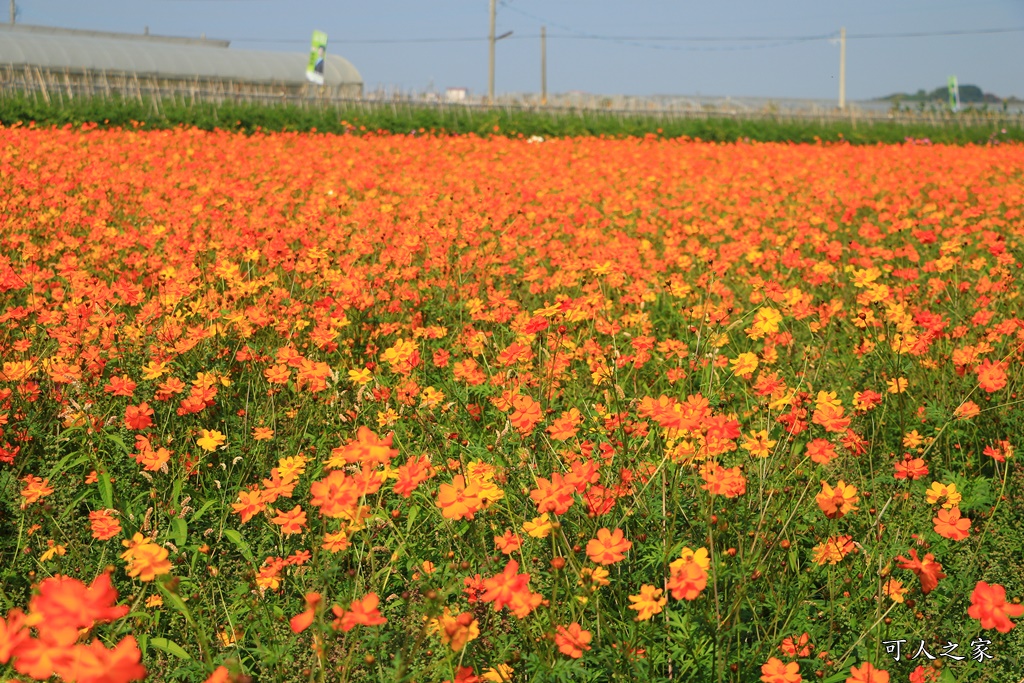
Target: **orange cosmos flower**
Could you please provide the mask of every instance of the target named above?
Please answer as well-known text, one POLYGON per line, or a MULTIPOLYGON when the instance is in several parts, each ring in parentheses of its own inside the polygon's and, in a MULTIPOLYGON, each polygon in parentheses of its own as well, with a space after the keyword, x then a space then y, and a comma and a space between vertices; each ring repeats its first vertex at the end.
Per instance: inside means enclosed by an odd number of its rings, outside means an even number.
POLYGON ((336 605, 331 609, 336 617, 332 625, 333 630, 347 632, 358 625, 375 626, 387 623, 387 619, 382 616, 378 610, 379 598, 375 593, 369 593, 361 599, 353 600, 350 605, 350 609, 346 611, 336 605))
POLYGON ((670 563, 670 577, 667 585, 673 597, 678 600, 682 599, 693 600, 697 598, 707 585, 707 567, 710 566, 706 548, 700 548, 694 553, 687 548, 685 548, 682 557, 670 563))
POLYGON ((975 371, 977 375, 980 388, 990 393, 994 392, 1006 386, 1007 382, 1007 374, 1005 370, 1005 363, 995 362, 987 359, 977 366, 975 371))
POLYGON ((118 377, 112 377, 104 388, 105 393, 110 393, 114 396, 131 397, 136 387, 136 383, 129 378, 126 374, 118 377))
POLYGON ((540 404, 529 396, 519 395, 513 399, 513 405, 514 411, 509 419, 512 425, 521 435, 525 436, 531 433, 536 425, 542 420, 542 413, 540 404))
POLYGON ((333 470, 324 478, 314 482, 310 485, 311 504, 320 509, 320 514, 326 517, 333 518, 343 517, 350 514, 358 506, 361 493, 354 479, 339 470, 333 470))
POLYGON ((954 507, 949 509, 940 509, 933 521, 935 532, 946 538, 956 541, 966 539, 969 535, 969 529, 972 523, 970 519, 962 517, 958 507, 954 507))
POLYGON ((851 667, 850 676, 846 679, 846 683, 889 683, 890 679, 889 673, 884 670, 876 669, 872 664, 865 662, 859 667, 855 666, 851 667))
POLYGON ((141 430, 152 426, 153 422, 151 418, 154 414, 153 410, 145 401, 136 406, 128 406, 126 410, 124 423, 127 428, 131 430, 141 430))
POLYGON ((826 465, 838 456, 832 443, 825 439, 817 438, 810 442, 807 446, 807 453, 812 461, 819 464, 826 465))
POLYGON ((1012 457, 1014 450, 1009 441, 1005 440, 1000 440, 994 444, 985 447, 982 454, 990 457, 999 462, 1005 462, 1007 457, 1012 457))
POLYGON ((77 641, 80 629, 91 628, 95 622, 109 622, 120 618, 128 613, 129 606, 116 606, 118 594, 112 585, 109 572, 104 572, 96 577, 87 588, 83 582, 73 578, 59 575, 45 580, 38 585, 38 593, 29 601, 29 613, 25 625, 36 627, 50 645, 66 647, 77 641))
POLYGON ((895 472, 893 476, 897 479, 906 479, 915 480, 927 475, 929 471, 925 461, 921 458, 916 458, 907 453, 905 453, 902 461, 898 461, 894 463, 895 472))
POLYGON ((463 475, 456 475, 453 479, 452 484, 440 484, 436 505, 441 508, 443 516, 447 519, 456 520, 465 518, 473 519, 475 512, 479 510, 483 502, 480 496, 480 487, 474 483, 467 485, 463 475))
POLYGON ((257 441, 267 440, 272 439, 275 433, 273 429, 266 427, 253 427, 252 434, 253 439, 257 441))
POLYGON ((905 599, 904 596, 908 591, 903 585, 901 581, 891 578, 889 578, 883 587, 883 591, 889 598, 898 603, 903 603, 905 599))
POLYGON ((510 530, 506 530, 503 536, 494 536, 495 546, 504 554, 509 555, 522 547, 522 538, 515 534, 510 530))
POLYGON ((304 599, 306 607, 306 611, 294 616, 290 620, 290 628, 295 633, 300 633, 307 629, 313 622, 315 618, 316 607, 321 602, 321 594, 314 592, 310 592, 305 595, 304 599))
POLYGON ((591 649, 589 644, 593 638, 591 632, 582 629, 579 624, 574 622, 567 627, 557 626, 554 641, 561 653, 575 659, 579 659, 583 656, 583 652, 591 649))
POLYGON ((8 614, 6 620, 0 616, 0 666, 8 663, 13 655, 23 644, 28 642, 31 636, 30 632, 25 622, 25 614, 19 609, 13 609, 8 614))
MULTIPOLYGON (((168 559, 169 553, 166 549, 153 543, 146 539, 147 542, 135 545, 121 555, 128 561, 127 573, 131 577, 138 577, 140 581, 146 582, 153 581, 157 576, 169 573, 173 567, 168 559)), ((125 544, 129 544, 128 540, 124 542, 125 544)), ((136 537, 141 535, 136 533, 136 537)))
POLYGON ((854 486, 845 484, 844 480, 839 480, 835 488, 831 487, 827 482, 821 480, 822 490, 816 497, 817 504, 829 519, 839 519, 851 511, 859 509, 855 505, 858 501, 857 490, 854 486))
POLYGON ((799 671, 799 664, 795 662, 784 663, 777 658, 772 657, 761 667, 762 675, 759 679, 764 683, 802 683, 803 679, 799 671))
POLYGON ((395 492, 404 497, 408 498, 419 485, 433 476, 434 472, 427 455, 410 456, 405 464, 398 467, 396 481, 393 488, 395 492))
MULTIPOLYGON (((154 450, 145 443, 140 450, 132 455, 141 466, 147 471, 160 471, 170 459, 171 451, 163 447, 160 447, 154 450)), ((138 441, 136 445, 138 449, 140 445, 138 441)))
POLYGON ((623 530, 616 528, 613 532, 606 528, 598 529, 597 537, 587 542, 586 551, 589 558, 597 564, 608 565, 620 561, 625 558, 625 554, 633 544, 624 537, 623 530))
POLYGON ((897 394, 904 393, 908 386, 908 379, 901 377, 899 378, 892 379, 887 382, 887 389, 889 394, 897 394))
POLYGON ((21 480, 26 484, 19 494, 24 498, 21 507, 23 510, 28 505, 34 503, 47 496, 53 493, 53 489, 48 486, 48 479, 43 479, 32 475, 28 475, 21 480))
POLYGON ((701 466, 700 473, 705 482, 701 487, 712 495, 722 495, 727 498, 734 498, 744 494, 746 490, 746 479, 743 475, 740 467, 725 468, 713 461, 709 461, 701 466))
POLYGON ((921 665, 916 667, 909 677, 909 683, 934 683, 938 681, 940 677, 941 671, 933 665, 927 668, 921 665))
POLYGON ((122 528, 118 520, 111 516, 116 511, 110 510, 104 510, 90 512, 89 516, 92 533, 92 537, 99 540, 107 540, 120 533, 122 528))
POLYGON ((94 640, 87 645, 79 644, 72 648, 63 661, 59 660, 54 662, 54 673, 65 680, 73 680, 79 683, 127 683, 131 681, 142 680, 146 675, 146 669, 140 664, 141 652, 133 636, 126 636, 112 649, 108 650, 100 640, 94 640))
POLYGON ((926 595, 937 587, 939 580, 946 577, 942 571, 942 565, 936 561, 933 554, 927 553, 923 560, 918 558, 916 549, 911 549, 909 552, 911 559, 899 556, 895 559, 900 562, 899 568, 912 570, 921 582, 922 592, 926 595))
POLYGON ((1007 633, 1016 626, 1008 617, 1019 617, 1024 615, 1024 604, 1012 604, 1006 602, 1005 588, 998 584, 989 584, 984 581, 978 581, 971 597, 972 603, 968 610, 968 616, 980 620, 982 629, 995 629, 1002 633, 1007 633))
POLYGON ((742 448, 750 453, 752 457, 765 458, 769 456, 772 449, 778 442, 769 438, 769 434, 767 430, 761 430, 759 431, 752 431, 745 437, 742 448))
POLYGON ((634 604, 629 605, 629 609, 636 610, 638 613, 634 620, 637 621, 644 621, 649 620, 655 615, 662 612, 662 608, 667 602, 667 598, 662 596, 663 590, 651 585, 641 585, 640 594, 628 596, 630 601, 634 604))
POLYGON ((580 411, 574 407, 568 411, 562 413, 560 417, 554 420, 547 430, 552 439, 560 441, 564 441, 571 438, 577 434, 579 425, 583 422, 580 411))
POLYGON ((780 649, 786 656, 791 658, 808 657, 814 646, 808 642, 810 638, 809 633, 805 632, 797 638, 793 637, 786 637, 780 645, 780 649))
POLYGON ((247 490, 239 492, 238 498, 239 502, 231 504, 233 511, 241 516, 241 521, 243 524, 249 521, 252 517, 261 512, 267 507, 262 492, 258 490, 247 490))
POLYGON ((866 412, 870 410, 881 403, 883 397, 879 394, 871 390, 866 390, 862 392, 854 392, 853 405, 856 410, 862 412, 866 412))
POLYGON ((220 664, 214 671, 203 683, 229 683, 230 679, 230 672, 228 668, 220 664))
POLYGON ((296 505, 293 509, 287 512, 282 512, 271 519, 271 522, 280 526, 283 534, 288 535, 299 533, 306 527, 307 521, 306 514, 300 505, 296 505))
POLYGON ((516 561, 510 560, 502 573, 483 581, 484 592, 480 599, 485 602, 493 602, 495 611, 499 611, 503 606, 508 606, 518 618, 523 618, 541 602, 541 595, 530 592, 528 585, 530 577, 528 573, 518 574, 519 565, 516 561))
POLYGON ((455 615, 451 614, 449 608, 445 607, 441 616, 436 619, 433 628, 439 632, 442 644, 450 646, 454 652, 459 652, 465 647, 467 643, 479 637, 480 631, 478 622, 474 617, 472 612, 466 612, 455 615))
POLYGON ((326 533, 321 547, 331 553, 336 553, 347 549, 351 544, 346 533, 342 531, 331 533, 326 533))
POLYGON ((844 408, 840 405, 835 405, 831 403, 819 403, 812 416, 812 422, 821 425, 828 432, 844 432, 849 426, 851 421, 850 418, 844 417, 844 408))
POLYGON ((972 401, 964 401, 961 405, 956 408, 953 415, 958 419, 970 419, 980 414, 980 407, 972 401))
POLYGON ((837 564, 849 554, 855 547, 851 536, 846 535, 835 537, 831 537, 825 541, 815 546, 812 550, 814 557, 816 563, 820 565, 827 563, 833 565, 837 564))
POLYGON ((530 497, 537 505, 539 513, 553 512, 557 514, 565 514, 574 502, 574 495, 576 488, 571 482, 566 480, 560 473, 554 472, 550 480, 542 477, 537 477, 537 488, 530 492, 530 497))
POLYGON ((290 370, 288 366, 284 364, 279 364, 266 368, 263 373, 268 382, 272 384, 288 384, 290 377, 290 370))

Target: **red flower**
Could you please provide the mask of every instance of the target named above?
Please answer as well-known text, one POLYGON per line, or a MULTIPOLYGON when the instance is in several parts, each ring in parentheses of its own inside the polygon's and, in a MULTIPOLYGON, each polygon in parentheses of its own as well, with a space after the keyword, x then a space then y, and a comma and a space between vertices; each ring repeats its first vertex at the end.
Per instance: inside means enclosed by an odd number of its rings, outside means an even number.
POLYGON ((872 664, 865 662, 859 667, 855 666, 851 667, 850 676, 846 679, 846 683, 889 683, 890 679, 890 674, 886 671, 875 668, 872 664))
POLYGON ((586 549, 589 558, 596 563, 604 565, 609 565, 624 559, 626 553, 632 545, 630 541, 624 538, 623 530, 616 528, 613 532, 606 528, 600 528, 596 539, 591 539, 588 543, 586 549))
POLYGON ((912 570, 918 577, 921 583, 922 592, 926 595, 936 587, 939 580, 948 576, 941 572, 942 565, 936 561, 933 554, 927 553, 923 560, 919 559, 916 549, 909 550, 912 560, 899 555, 896 559, 900 562, 899 568, 912 570))
POLYGON ((127 406, 125 416, 125 424, 128 429, 135 430, 142 430, 154 424, 151 418, 154 414, 153 410, 145 401, 136 406, 127 406))
POLYGON ((1024 604, 1010 604, 1006 602, 1005 588, 1001 585, 996 584, 990 585, 984 581, 978 581, 971 597, 972 604, 968 611, 970 617, 980 620, 982 628, 987 629, 995 628, 1002 633, 1006 633, 1013 629, 1015 625, 1011 622, 1009 617, 1019 617, 1024 615, 1024 604))
POLYGON ((567 628, 562 626, 557 627, 554 641, 561 653, 575 659, 581 658, 585 650, 591 649, 590 643, 592 638, 591 632, 582 629, 578 623, 572 623, 567 628))
POLYGON ((934 528, 937 533, 946 538, 956 541, 966 539, 969 535, 969 529, 971 525, 971 520, 962 516, 957 506, 950 509, 940 509, 937 514, 937 517, 933 518, 934 528))
POLYGON ((995 362, 985 359, 976 369, 979 386, 987 392, 992 393, 1006 386, 1007 382, 1007 376, 1003 363, 995 362))
POLYGON ((773 656, 761 667, 762 675, 759 679, 764 683, 802 683, 803 679, 799 671, 799 664, 795 662, 785 663, 773 656))

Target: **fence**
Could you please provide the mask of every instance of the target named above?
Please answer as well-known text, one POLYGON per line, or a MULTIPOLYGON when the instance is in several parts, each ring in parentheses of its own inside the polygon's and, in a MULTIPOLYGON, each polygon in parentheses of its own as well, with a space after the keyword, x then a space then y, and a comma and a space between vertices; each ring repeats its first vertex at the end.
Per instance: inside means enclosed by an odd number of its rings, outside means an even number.
POLYGON ((178 103, 219 102, 227 101, 253 103, 310 102, 361 97, 363 84, 344 84, 336 86, 319 86, 303 82, 281 83, 258 83, 234 81, 226 79, 194 78, 188 79, 124 72, 56 70, 26 65, 0 65, 0 93, 37 93, 49 103, 55 100, 60 103, 80 97, 114 96, 151 102, 156 106, 163 101, 178 103))
POLYGON ((517 112, 542 112, 556 117, 583 116, 598 113, 621 118, 637 116, 659 120, 690 119, 726 119, 821 123, 848 122, 853 125, 881 123, 1008 127, 1024 129, 1024 110, 1017 104, 1014 109, 969 108, 956 114, 938 106, 896 107, 879 102, 851 103, 843 110, 823 101, 781 99, 605 96, 573 93, 552 96, 544 103, 537 94, 502 95, 493 104, 476 98, 451 103, 437 93, 379 89, 364 93, 361 83, 329 87, 303 83, 254 83, 215 79, 184 79, 122 72, 62 71, 22 65, 0 66, 0 94, 34 93, 49 102, 62 103, 76 98, 118 96, 147 103, 158 111, 162 101, 177 104, 214 103, 287 104, 304 108, 337 108, 366 112, 390 109, 395 113, 410 108, 430 107, 443 115, 470 116, 494 111, 517 112))

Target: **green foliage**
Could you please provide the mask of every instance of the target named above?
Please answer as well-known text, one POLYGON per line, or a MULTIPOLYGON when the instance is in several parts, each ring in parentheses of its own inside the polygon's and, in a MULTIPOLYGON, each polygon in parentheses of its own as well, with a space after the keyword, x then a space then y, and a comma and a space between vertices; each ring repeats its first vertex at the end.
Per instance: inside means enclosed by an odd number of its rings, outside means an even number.
POLYGON ((707 118, 685 118, 651 114, 590 111, 482 109, 456 106, 438 107, 404 104, 352 104, 341 107, 326 106, 311 101, 309 105, 154 101, 129 99, 118 96, 83 98, 59 101, 53 95, 48 102, 40 95, 0 94, 0 125, 68 126, 133 127, 164 129, 185 126, 208 130, 343 133, 454 134, 559 137, 582 136, 639 137, 650 135, 669 138, 685 137, 716 142, 754 141, 806 143, 846 141, 855 144, 901 143, 910 138, 950 144, 984 144, 993 141, 1024 141, 1024 128, 1019 120, 1012 126, 993 116, 990 121, 976 111, 968 122, 952 116, 918 122, 869 122, 850 120, 795 120, 780 114, 752 120, 711 115, 707 118))

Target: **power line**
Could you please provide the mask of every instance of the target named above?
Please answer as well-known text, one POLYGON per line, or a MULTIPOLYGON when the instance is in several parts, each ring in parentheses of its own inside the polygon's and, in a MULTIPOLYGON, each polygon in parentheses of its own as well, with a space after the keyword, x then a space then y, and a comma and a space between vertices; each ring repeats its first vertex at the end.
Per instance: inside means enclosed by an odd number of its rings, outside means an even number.
POLYGON ((932 37, 951 36, 994 34, 1024 32, 1024 27, 1007 27, 1005 28, 975 29, 951 30, 947 31, 925 32, 889 33, 863 34, 848 34, 847 39, 905 38, 932 37))
MULTIPOLYGON (((331 42, 349 44, 400 44, 433 43, 488 42, 488 37, 475 37, 461 36, 463 37, 411 38, 350 39, 333 39, 331 42)), ((258 38, 235 38, 230 42, 243 43, 266 43, 289 44, 308 44, 310 40, 290 39, 258 38)), ((519 38, 534 37, 536 36, 522 36, 519 38)))
MULTIPOLYGON (((838 33, 780 36, 732 36, 656 35, 650 36, 594 34, 570 29, 569 33, 557 34, 547 33, 548 38, 567 40, 584 40, 614 42, 642 47, 670 49, 714 50, 771 48, 805 42, 811 42, 837 39, 838 33), (688 48, 684 46, 662 45, 657 43, 687 43, 763 43, 749 46, 699 47, 688 48)), ((1003 34, 1024 32, 1024 26, 1015 27, 919 32, 885 33, 847 33, 847 40, 894 39, 1003 34)), ((486 42, 490 38, 486 36, 452 36, 448 37, 435 37, 335 39, 336 43, 349 44, 429 44, 486 42)), ((309 40, 247 37, 231 39, 236 43, 302 44, 307 44, 309 40)), ((511 40, 538 39, 540 34, 517 34, 507 38, 511 40)), ((524 13, 501 2, 506 7, 524 13)), ((553 24, 566 31, 564 26, 553 24)))

